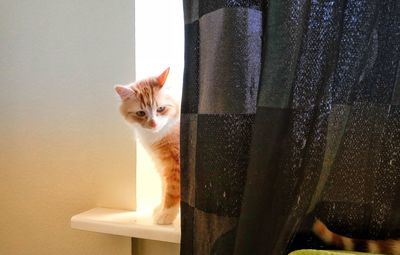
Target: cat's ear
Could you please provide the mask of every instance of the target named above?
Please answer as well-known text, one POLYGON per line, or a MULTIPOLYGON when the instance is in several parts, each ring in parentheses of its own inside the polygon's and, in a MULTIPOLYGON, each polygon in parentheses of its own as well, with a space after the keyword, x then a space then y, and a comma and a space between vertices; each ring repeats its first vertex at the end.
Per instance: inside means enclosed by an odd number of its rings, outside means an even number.
POLYGON ((123 100, 128 98, 134 94, 134 91, 129 87, 121 85, 117 84, 119 85, 115 85, 114 88, 117 93, 120 97, 123 100))
POLYGON ((162 87, 164 85, 169 73, 170 67, 169 67, 163 71, 162 74, 161 74, 157 77, 157 81, 158 81, 160 87, 162 87))

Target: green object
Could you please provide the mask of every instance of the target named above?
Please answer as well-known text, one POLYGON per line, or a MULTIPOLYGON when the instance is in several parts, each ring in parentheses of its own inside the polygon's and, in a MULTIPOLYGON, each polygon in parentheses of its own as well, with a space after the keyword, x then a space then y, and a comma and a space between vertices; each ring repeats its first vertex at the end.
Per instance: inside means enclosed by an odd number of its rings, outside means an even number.
POLYGON ((323 250, 319 250, 303 249, 305 250, 300 250, 292 252, 288 255, 352 255, 350 254, 357 255, 361 255, 372 254, 370 253, 357 252, 349 251, 341 251, 323 250))

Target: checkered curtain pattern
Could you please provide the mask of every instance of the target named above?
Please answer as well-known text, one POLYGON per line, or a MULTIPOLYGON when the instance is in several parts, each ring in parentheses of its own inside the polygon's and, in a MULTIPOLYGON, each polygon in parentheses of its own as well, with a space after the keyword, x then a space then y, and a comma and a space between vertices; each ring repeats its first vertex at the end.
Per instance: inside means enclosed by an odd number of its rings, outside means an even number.
POLYGON ((308 1, 273 0, 268 1, 218 0, 184 0, 185 26, 185 64, 181 127, 182 227, 181 254, 284 254, 291 249, 305 247, 323 247, 310 237, 302 237, 300 246, 296 240, 301 233, 308 231, 307 218, 318 216, 338 233, 367 238, 389 238, 400 234, 400 64, 400 3, 395 0, 358 1, 354 0, 308 1))

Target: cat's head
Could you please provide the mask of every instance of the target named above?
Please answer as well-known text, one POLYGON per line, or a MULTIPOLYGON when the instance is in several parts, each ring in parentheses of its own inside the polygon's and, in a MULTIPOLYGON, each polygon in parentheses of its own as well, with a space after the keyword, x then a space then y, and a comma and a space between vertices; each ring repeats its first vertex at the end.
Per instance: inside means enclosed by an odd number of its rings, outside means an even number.
POLYGON ((138 126, 150 131, 157 132, 167 125, 171 121, 173 121, 179 118, 179 106, 173 98, 167 94, 162 90, 169 73, 169 68, 168 68, 158 76, 138 81, 128 85, 115 85, 115 90, 121 99, 120 112, 127 122, 135 126, 138 126))

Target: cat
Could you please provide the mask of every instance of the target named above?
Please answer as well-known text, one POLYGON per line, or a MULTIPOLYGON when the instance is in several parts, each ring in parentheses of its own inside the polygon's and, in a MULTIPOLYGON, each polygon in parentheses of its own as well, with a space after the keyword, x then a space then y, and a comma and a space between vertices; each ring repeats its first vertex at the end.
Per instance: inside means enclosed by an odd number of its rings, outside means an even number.
POLYGON ((340 249, 351 251, 357 251, 375 253, 381 254, 400 255, 400 240, 371 240, 355 239, 339 235, 329 230, 323 222, 318 219, 316 219, 313 226, 313 232, 322 240, 326 243, 335 246, 340 249))
POLYGON ((115 85, 115 90, 121 99, 120 112, 127 122, 133 127, 136 137, 139 139, 154 161, 162 180, 162 197, 160 205, 154 210, 153 217, 155 223, 162 225, 172 224, 179 211, 180 199, 180 143, 179 139, 180 123, 180 104, 165 92, 163 88, 169 73, 169 67, 158 76, 148 78, 126 85, 115 85))

